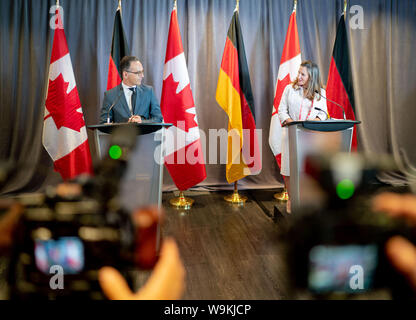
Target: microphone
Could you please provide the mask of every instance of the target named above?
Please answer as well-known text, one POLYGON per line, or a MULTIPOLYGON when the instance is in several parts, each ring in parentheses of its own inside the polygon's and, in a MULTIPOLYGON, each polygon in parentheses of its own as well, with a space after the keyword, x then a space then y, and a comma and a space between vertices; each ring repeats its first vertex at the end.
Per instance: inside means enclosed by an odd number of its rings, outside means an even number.
POLYGON ((116 99, 112 105, 110 107, 107 113, 107 120, 106 124, 110 124, 110 118, 109 114, 112 109, 117 103, 119 101, 120 97, 123 92, 123 88, 122 87, 116 99))
MULTIPOLYGON (((319 92, 316 90, 315 89, 315 93, 317 93, 322 97, 328 101, 340 107, 343 113, 343 117, 345 121, 346 120, 346 116, 344 108, 339 104, 324 96, 319 92)), ((321 110, 317 108, 315 108, 318 110, 321 110)), ((329 116, 328 118, 330 118, 329 116)))
POLYGON ((324 112, 326 116, 326 119, 331 119, 328 113, 322 109, 317 107, 315 107, 313 108, 319 111, 324 112))

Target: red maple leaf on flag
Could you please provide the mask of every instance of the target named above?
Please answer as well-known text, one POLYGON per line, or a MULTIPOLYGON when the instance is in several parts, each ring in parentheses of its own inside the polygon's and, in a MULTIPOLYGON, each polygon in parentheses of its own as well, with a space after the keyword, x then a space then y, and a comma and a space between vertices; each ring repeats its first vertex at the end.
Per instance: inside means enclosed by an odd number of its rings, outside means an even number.
MULTIPOLYGON (((195 114, 190 113, 185 111, 195 106, 190 86, 189 84, 181 91, 177 94, 176 92, 179 82, 175 82, 172 73, 164 82, 164 87, 171 90, 164 90, 163 93, 162 100, 167 102, 168 107, 164 111, 164 118, 165 122, 175 124, 180 121, 185 121, 185 131, 188 132, 190 128, 197 127, 198 125, 195 120, 195 114)), ((161 105, 164 105, 163 101, 161 105)))
POLYGON ((81 106, 78 94, 76 87, 67 94, 67 90, 69 83, 64 81, 62 74, 61 74, 53 81, 49 80, 49 89, 47 98, 45 104, 50 116, 52 117, 58 130, 62 127, 66 127, 79 132, 81 128, 85 126, 85 124, 82 113, 77 111, 81 106))

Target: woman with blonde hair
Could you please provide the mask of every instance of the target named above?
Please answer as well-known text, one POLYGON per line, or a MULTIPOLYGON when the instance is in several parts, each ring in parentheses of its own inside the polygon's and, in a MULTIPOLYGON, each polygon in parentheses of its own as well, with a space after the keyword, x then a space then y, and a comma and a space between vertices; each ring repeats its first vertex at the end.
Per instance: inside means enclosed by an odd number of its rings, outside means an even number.
POLYGON ((299 69, 298 75, 294 82, 286 86, 282 96, 278 110, 279 117, 282 127, 281 175, 283 176, 285 185, 289 195, 289 199, 287 203, 287 211, 291 213, 290 196, 290 177, 289 154, 289 143, 287 125, 293 121, 318 120, 327 120, 327 109, 326 100, 321 97, 326 95, 321 80, 318 66, 313 61, 303 61, 299 69))

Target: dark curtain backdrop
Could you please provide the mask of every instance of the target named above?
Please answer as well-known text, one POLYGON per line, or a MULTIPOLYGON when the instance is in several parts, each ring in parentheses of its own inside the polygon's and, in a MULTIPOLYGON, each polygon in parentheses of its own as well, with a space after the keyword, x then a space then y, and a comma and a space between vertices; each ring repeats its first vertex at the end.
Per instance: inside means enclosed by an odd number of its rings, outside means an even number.
MULTIPOLYGON (((355 93, 356 117, 363 122, 358 129, 359 149, 369 154, 392 154, 400 166, 400 172, 389 172, 379 177, 386 182, 401 184, 415 177, 416 157, 415 139, 416 129, 416 65, 414 55, 416 51, 416 0, 349 0, 349 6, 361 5, 364 15, 364 29, 348 30, 351 62, 355 93)), ((46 185, 59 183, 61 177, 54 172, 52 162, 42 145, 43 114, 53 30, 48 26, 52 15, 49 11, 55 0, 2 0, 0 4, 0 161, 11 160, 18 165, 18 170, 1 190, 2 194, 43 190, 46 185)), ((282 180, 268 143, 269 128, 277 74, 289 19, 293 6, 293 0, 240 0, 240 17, 254 96, 257 128, 262 129, 262 143, 263 169, 260 175, 240 180, 241 188, 280 187, 282 180)), ((200 128, 204 130, 227 128, 227 117, 215 100, 216 87, 227 31, 235 6, 235 0, 178 0, 178 16, 200 128)), ((87 125, 97 124, 106 84, 114 17, 118 0, 60 0, 64 10, 64 25, 78 89, 87 125)), ((163 70, 169 22, 173 0, 122 0, 123 20, 131 52, 142 60, 145 71, 145 83, 153 86, 159 99, 161 94, 163 70)), ((342 12, 343 0, 298 0, 297 16, 302 58, 316 60, 326 83, 338 19, 342 12)), ((225 165, 207 165, 208 177, 200 186, 216 189, 228 187, 225 178, 225 165)), ((169 175, 165 171, 164 190, 175 189, 169 175)), ((91 132, 89 143, 96 163, 97 159, 91 132)), ((352 15, 347 14, 347 26, 352 15)))

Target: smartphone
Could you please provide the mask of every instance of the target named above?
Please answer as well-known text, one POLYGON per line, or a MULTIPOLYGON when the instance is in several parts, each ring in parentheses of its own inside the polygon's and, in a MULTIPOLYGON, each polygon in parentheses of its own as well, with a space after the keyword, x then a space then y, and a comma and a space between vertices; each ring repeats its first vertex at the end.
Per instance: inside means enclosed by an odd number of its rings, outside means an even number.
POLYGON ((35 261, 38 270, 46 274, 50 274, 50 268, 55 265, 61 266, 65 274, 77 274, 83 270, 85 261, 84 260, 84 247, 82 241, 76 237, 63 237, 56 240, 36 240, 34 249, 35 261))
POLYGON ((333 292, 352 293, 361 293, 369 290, 373 287, 375 275, 378 263, 378 247, 374 244, 366 245, 344 245, 340 246, 326 245, 319 245, 312 248, 309 252, 309 261, 308 286, 309 290, 319 294, 324 294, 333 292))

